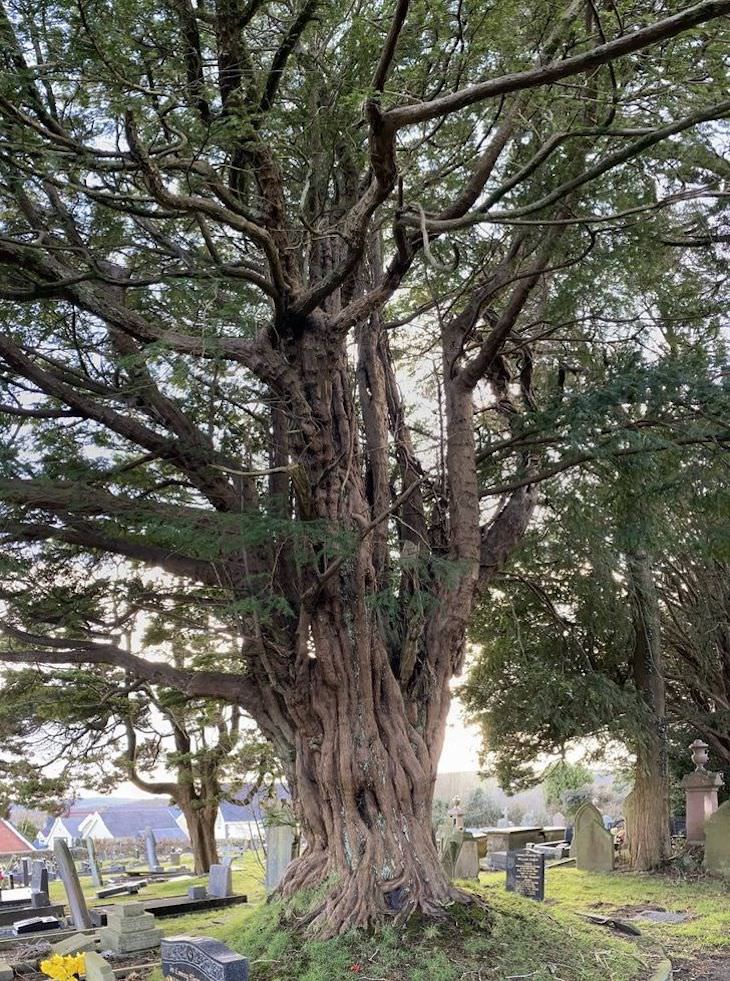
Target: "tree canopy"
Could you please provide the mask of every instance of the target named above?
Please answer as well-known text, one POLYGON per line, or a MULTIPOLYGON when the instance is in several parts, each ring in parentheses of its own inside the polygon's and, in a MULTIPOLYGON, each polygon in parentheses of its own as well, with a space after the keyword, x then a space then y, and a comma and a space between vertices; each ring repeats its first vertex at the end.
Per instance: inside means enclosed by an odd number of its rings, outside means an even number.
POLYGON ((144 681, 234 702, 254 717, 288 772, 307 849, 288 871, 282 892, 330 884, 305 919, 323 936, 409 913, 439 914, 458 896, 439 867, 429 821, 433 781, 444 733, 452 676, 461 670, 472 601, 504 567, 532 520, 543 485, 576 466, 692 445, 722 446, 728 426, 647 364, 653 346, 672 346, 667 331, 717 331, 723 309, 723 125, 730 112, 724 59, 730 1, 485 4, 440 0, 323 4, 313 0, 134 0, 109 6, 93 0, 4 0, 0 9, 0 273, 1 501, 6 661, 50 665, 111 664, 144 681), (39 588, 64 576, 108 584, 172 621, 204 611, 200 632, 216 624, 237 638, 235 648, 194 669, 124 650, 113 630, 96 637, 67 605, 30 620, 11 583, 30 571, 39 588))

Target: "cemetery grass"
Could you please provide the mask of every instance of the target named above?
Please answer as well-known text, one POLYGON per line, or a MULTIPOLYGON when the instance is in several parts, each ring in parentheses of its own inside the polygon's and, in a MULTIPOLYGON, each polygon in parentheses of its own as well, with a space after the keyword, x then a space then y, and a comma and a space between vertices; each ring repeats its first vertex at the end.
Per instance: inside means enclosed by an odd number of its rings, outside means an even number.
MULTIPOLYGON (((186 895, 189 887, 197 885, 207 886, 208 876, 173 878, 166 882, 156 882, 152 880, 135 895, 118 895, 105 900, 96 898, 98 887, 93 886, 89 876, 81 876, 80 880, 84 896, 89 906, 136 902, 144 900, 186 895)), ((247 853, 234 862, 232 876, 234 894, 247 894, 250 902, 259 902, 265 894, 263 884, 263 868, 253 853, 247 853)), ((61 879, 49 882, 49 894, 51 902, 66 902, 66 895, 61 879)), ((104 887, 113 884, 111 880, 118 877, 127 881, 124 875, 114 876, 103 869, 104 887)), ((129 862, 127 867, 134 870, 135 866, 129 862)))
MULTIPOLYGON (((642 932, 641 941, 663 948, 671 958, 690 959, 716 952, 725 957, 730 957, 730 883, 704 876, 683 876, 678 869, 666 874, 615 872, 611 874, 597 874, 582 872, 570 867, 552 870, 548 868, 546 879, 546 906, 551 912, 588 913, 628 920, 642 932), (688 914, 687 922, 672 924, 633 920, 633 915, 642 910, 658 910, 688 914)), ((479 881, 488 903, 504 889, 504 873, 482 873, 479 881)))
MULTIPOLYGON (((357 931, 325 942, 310 940, 286 926, 288 916, 302 912, 314 896, 301 896, 285 907, 282 903, 259 904, 256 908, 236 907, 162 921, 160 925, 167 935, 213 936, 250 959, 251 981, 333 981, 356 978, 383 981, 457 981, 465 977, 487 981, 501 981, 508 977, 528 975, 533 981, 637 981, 646 977, 648 962, 635 946, 613 937, 568 912, 545 909, 543 905, 506 892, 502 889, 489 897, 490 910, 455 906, 444 923, 426 922, 415 917, 403 931, 387 928, 372 935, 357 931)), ((161 981, 159 969, 150 981, 161 981)))

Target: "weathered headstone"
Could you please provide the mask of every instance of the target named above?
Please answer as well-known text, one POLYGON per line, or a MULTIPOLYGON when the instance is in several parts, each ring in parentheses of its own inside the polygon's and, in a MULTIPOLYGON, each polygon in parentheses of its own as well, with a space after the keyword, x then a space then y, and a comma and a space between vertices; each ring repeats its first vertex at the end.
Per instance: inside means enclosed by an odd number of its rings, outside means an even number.
POLYGON ((440 823, 437 827, 435 834, 436 845, 439 858, 443 856, 445 845, 446 842, 453 832, 453 827, 450 819, 440 823))
POLYGON ((208 894, 205 886, 192 886, 188 888, 188 898, 194 900, 199 900, 206 899, 208 894))
POLYGON ((576 867, 580 870, 596 872, 611 871, 614 866, 614 849, 613 836, 604 828, 601 813, 592 803, 585 802, 578 810, 575 817, 575 828, 569 856, 576 858, 576 867))
POLYGON ((115 976, 114 971, 110 963, 98 953, 91 951, 85 954, 85 973, 86 981, 115 981, 115 976))
POLYGON ((145 844, 147 861, 149 870, 155 872, 161 872, 162 868, 159 863, 157 855, 156 845, 156 841, 153 830, 149 827, 145 829, 145 844))
POLYGON ((163 932, 156 928, 154 915, 144 911, 142 903, 130 903, 107 910, 107 925, 101 929, 99 934, 102 950, 110 950, 120 955, 158 947, 163 932))
POLYGON ((730 878, 730 801, 726 801, 718 809, 705 823, 705 848, 704 865, 708 872, 730 878))
POLYGON ((289 825, 276 825, 267 827, 266 842, 266 875, 265 879, 267 892, 271 892, 277 888, 283 877, 287 868, 291 861, 295 838, 295 832, 293 827, 289 825))
POLYGON ((544 900, 545 860, 545 856, 537 851, 526 849, 507 853, 506 870, 506 889, 532 899, 540 901, 544 900))
POLYGON ((31 908, 43 908, 48 906, 50 902, 49 896, 47 892, 31 892, 31 908))
POLYGON ((64 840, 58 838, 54 843, 54 855, 68 899, 74 926, 78 929, 87 929, 91 927, 91 921, 76 869, 68 846, 64 840))
POLYGON ((163 939, 161 946, 162 969, 164 977, 170 981, 248 981, 248 960, 237 954, 221 942, 207 937, 197 937, 179 936, 163 939))
POLYGON ((488 871, 504 871, 507 867, 507 856, 509 853, 505 851, 495 851, 493 852, 488 852, 486 856, 480 863, 481 869, 488 871))
POLYGON ((208 885, 207 890, 210 896, 216 898, 225 898, 232 895, 233 891, 232 886, 232 875, 230 865, 224 864, 215 864, 210 866, 208 885))
POLYGON ((73 955, 95 949, 96 937, 92 934, 75 934, 64 939, 53 945, 51 949, 53 954, 62 956, 73 955))
POLYGON ((180 866, 180 861, 181 857, 179 851, 176 850, 172 852, 170 858, 170 862, 173 867, 180 866))
POLYGON ((49 916, 47 917, 33 917, 18 921, 13 925, 13 934, 19 936, 24 934, 56 929, 60 928, 61 924, 57 917, 49 916))
POLYGON ((479 859, 477 842, 471 837, 465 837, 459 850, 454 867, 453 878, 458 879, 479 879, 479 859))
POLYGON ((104 887, 96 892, 97 898, 103 899, 125 894, 130 895, 134 895, 138 893, 141 888, 147 885, 147 880, 136 880, 126 883, 121 883, 115 886, 104 887))
POLYGON ((31 880, 31 862, 30 858, 24 857, 21 860, 21 864, 23 884, 24 887, 29 887, 31 880))
POLYGON ((85 842, 89 859, 90 872, 92 879, 92 883, 94 887, 99 887, 103 886, 103 879, 98 861, 96 855, 94 842, 92 838, 86 837, 85 842))

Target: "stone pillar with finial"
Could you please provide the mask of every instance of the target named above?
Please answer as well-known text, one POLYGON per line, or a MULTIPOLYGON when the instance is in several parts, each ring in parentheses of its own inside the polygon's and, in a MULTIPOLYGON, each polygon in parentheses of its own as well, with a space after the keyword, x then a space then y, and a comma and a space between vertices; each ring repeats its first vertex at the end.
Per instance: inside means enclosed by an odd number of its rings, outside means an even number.
POLYGON ((707 771, 706 766, 709 759, 708 745, 697 738, 689 747, 692 752, 692 759, 695 766, 694 772, 685 775, 682 780, 686 795, 686 834, 688 844, 700 845, 704 844, 705 836, 704 826, 706 821, 718 808, 718 790, 724 782, 721 774, 707 771))
POLYGON ((452 801, 452 807, 449 809, 448 814, 452 821, 452 826, 455 831, 464 831, 464 811, 461 807, 461 801, 459 796, 455 796, 452 801))

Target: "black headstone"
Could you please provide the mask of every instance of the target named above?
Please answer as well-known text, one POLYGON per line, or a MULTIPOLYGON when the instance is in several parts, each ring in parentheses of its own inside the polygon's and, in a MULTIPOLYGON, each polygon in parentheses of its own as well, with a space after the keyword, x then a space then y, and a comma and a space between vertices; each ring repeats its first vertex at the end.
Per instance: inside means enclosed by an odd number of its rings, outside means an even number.
POLYGON ((60 928, 61 924, 58 918, 51 916, 45 917, 34 917, 18 921, 16 921, 13 927, 13 932, 16 936, 19 935, 60 928))
POLYGON ((513 851, 507 852, 506 880, 506 889, 532 899, 544 901, 545 855, 532 850, 526 850, 513 851))
POLYGON ((162 939, 161 945, 162 972, 165 978, 171 981, 248 981, 248 960, 234 952, 224 944, 211 938, 179 936, 162 939))

